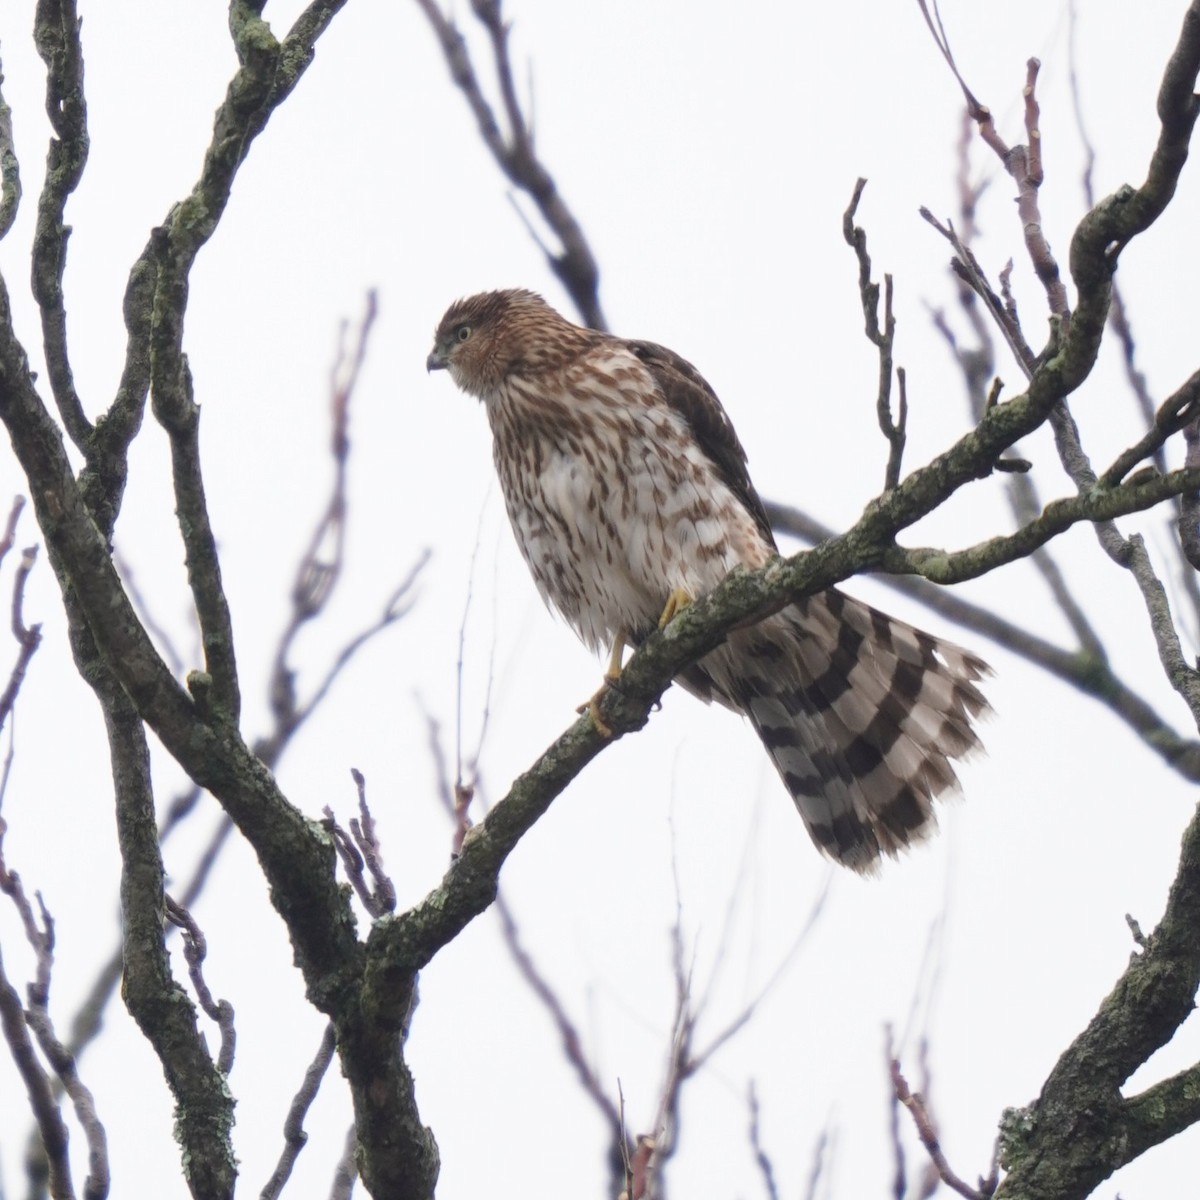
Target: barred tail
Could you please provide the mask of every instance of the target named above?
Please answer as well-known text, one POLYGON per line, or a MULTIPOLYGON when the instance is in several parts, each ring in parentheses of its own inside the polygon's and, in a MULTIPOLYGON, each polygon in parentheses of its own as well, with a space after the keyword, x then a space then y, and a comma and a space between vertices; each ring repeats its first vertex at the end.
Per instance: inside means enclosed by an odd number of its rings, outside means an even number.
POLYGON ((991 672, 982 659, 831 589, 797 604, 734 636, 702 663, 720 694, 749 717, 788 789, 817 847, 834 860, 857 871, 870 872, 883 853, 892 856, 936 831, 932 800, 959 787, 952 762, 982 747, 971 721, 990 709, 974 682, 991 672))

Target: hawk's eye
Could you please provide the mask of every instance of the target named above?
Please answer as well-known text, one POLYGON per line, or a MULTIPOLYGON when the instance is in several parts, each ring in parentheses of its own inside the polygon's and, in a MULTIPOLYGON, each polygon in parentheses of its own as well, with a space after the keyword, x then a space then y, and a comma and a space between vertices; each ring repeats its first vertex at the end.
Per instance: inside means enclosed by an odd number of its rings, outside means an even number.
POLYGON ((455 334, 457 341, 461 343, 467 341, 470 337, 472 332, 471 327, 467 325, 463 325, 458 328, 455 334))

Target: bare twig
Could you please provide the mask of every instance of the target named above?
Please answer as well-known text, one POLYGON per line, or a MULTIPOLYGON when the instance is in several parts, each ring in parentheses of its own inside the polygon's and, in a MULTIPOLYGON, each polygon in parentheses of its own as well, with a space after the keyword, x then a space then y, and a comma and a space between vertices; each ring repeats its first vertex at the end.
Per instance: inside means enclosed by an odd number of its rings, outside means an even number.
POLYGON ((167 920, 181 931, 185 959, 188 965, 188 972, 198 999, 205 1013, 218 1025, 221 1041, 217 1062, 218 1070, 227 1077, 232 1068, 236 1046, 233 1006, 226 1000, 215 1001, 203 976, 203 964, 207 951, 206 939, 188 910, 168 895, 164 897, 167 920))
POLYGON ((760 1127, 760 1111, 758 1099, 753 1081, 748 1086, 747 1100, 749 1111, 749 1136, 752 1148, 768 1200, 779 1200, 779 1194, 772 1162, 762 1143, 760 1127))
POLYGON ((18 1071, 25 1085, 34 1119, 44 1148, 49 1172, 50 1193, 54 1200, 67 1200, 74 1197, 68 1153, 68 1133, 52 1090, 49 1077, 40 1064, 27 1028, 25 1011, 18 992, 8 980, 0 953, 0 1026, 18 1071))
POLYGON ((330 831, 347 876, 367 911, 374 919, 394 911, 396 904, 395 886, 383 867, 381 846, 376 835, 375 823, 366 800, 365 777, 356 769, 350 768, 357 791, 360 818, 351 818, 349 835, 338 823, 331 808, 325 807, 326 826, 330 831), (367 884, 366 873, 370 874, 373 884, 367 884))
POLYGON ((506 946, 521 976, 545 1009, 558 1032, 562 1051, 585 1094, 596 1108, 608 1127, 613 1147, 621 1143, 621 1114, 605 1090, 587 1056, 579 1029, 567 1012, 564 1004, 521 941, 516 920, 504 896, 499 895, 495 905, 506 946))
POLYGON ((563 284, 586 324, 601 331, 607 328, 598 297, 599 273, 595 258, 579 223, 563 199, 555 181, 535 152, 533 131, 517 99, 508 47, 509 26, 503 18, 501 0, 472 0, 473 11, 489 36, 497 82, 503 100, 508 136, 502 132, 492 106, 485 97, 462 34, 434 0, 417 0, 441 45, 452 80, 462 92, 474 116, 481 137, 501 170, 519 190, 530 196, 562 247, 557 254, 538 241, 553 272, 563 284))
POLYGON ((1027 251, 1037 276, 1045 289, 1051 314, 1060 320, 1064 332, 1070 319, 1070 306, 1059 268, 1045 236, 1038 200, 1038 192, 1044 180, 1041 133, 1038 122, 1040 113, 1036 98, 1036 86, 1040 63, 1035 57, 1027 61, 1027 71, 1024 89, 1027 145, 1015 147, 1005 160, 1005 167, 1018 185, 1018 211, 1023 227, 1027 251))
POLYGON ((1137 463, 1152 456, 1156 464, 1162 459, 1161 449, 1168 438, 1194 424, 1200 416, 1200 371, 1196 371, 1151 416, 1151 428, 1143 438, 1119 455, 1112 465, 1100 476, 1098 482, 1101 487, 1116 486, 1137 463))
POLYGON ((304 1079, 289 1108, 284 1124, 284 1148, 274 1172, 260 1193, 260 1200, 277 1200, 291 1174, 296 1162, 308 1139, 308 1135, 303 1127, 304 1119, 315 1098, 334 1055, 335 1047, 335 1031, 332 1024, 327 1024, 315 1057, 305 1072, 304 1079))
MULTIPOLYGON (((890 1090, 890 1099, 888 1117, 888 1132, 893 1161, 893 1169, 891 1193, 893 1200, 906 1200, 908 1185, 907 1160, 901 1128, 900 1115, 901 1101, 894 1085, 890 1090)), ((890 1025, 884 1025, 884 1040, 885 1063, 889 1066, 896 1061, 894 1050, 893 1032, 890 1025)))
POLYGON ((76 1060, 58 1038, 48 1007, 54 955, 55 935, 53 919, 38 893, 36 915, 19 876, 8 869, 3 854, 4 820, 0 816, 0 891, 8 895, 20 915, 26 938, 35 954, 35 979, 27 987, 28 1007, 22 1008, 19 998, 6 976, 0 958, 0 1025, 26 1087, 50 1177, 51 1193, 54 1197, 74 1197, 67 1152, 68 1133, 59 1109, 56 1093, 60 1087, 69 1097, 88 1146, 88 1173, 84 1186, 84 1200, 101 1200, 108 1195, 110 1177, 106 1134, 96 1110, 94 1098, 78 1074, 76 1060), (32 1030, 36 1042, 57 1080, 57 1088, 38 1061, 25 1029, 32 1030))
POLYGON ((871 279, 871 262, 867 248, 866 232, 853 222, 867 181, 861 177, 857 182, 850 202, 843 216, 843 235, 846 242, 855 252, 859 267, 859 290, 867 337, 878 349, 879 363, 876 408, 879 427, 889 445, 889 453, 885 476, 884 491, 890 490, 898 485, 905 442, 908 410, 904 370, 899 368, 899 394, 898 417, 893 419, 891 404, 895 323, 893 312, 893 282, 890 274, 884 276, 884 311, 882 327, 879 320, 880 287, 871 279))
POLYGON ((633 1174, 631 1156, 629 1148, 630 1143, 625 1120, 625 1099, 619 1076, 617 1082, 619 1112, 621 1160, 624 1184, 623 1189, 618 1194, 618 1200, 629 1200, 633 1193, 633 1174))
POLYGON ((995 1189, 984 1190, 989 1181, 981 1180, 979 1188, 973 1188, 955 1174, 949 1165, 941 1148, 936 1129, 920 1094, 911 1092, 901 1071, 899 1061, 893 1058, 890 1063, 891 1080, 896 1098, 909 1111, 920 1139, 935 1166, 942 1181, 951 1189, 969 1200, 989 1200, 995 1189))
MULTIPOLYGON (((823 914, 833 877, 832 868, 827 868, 820 887, 790 945, 780 957, 774 969, 752 997, 735 1016, 696 1053, 691 1064, 692 1071, 700 1069, 748 1024, 794 963, 823 914)), ((708 982, 711 990, 715 977, 708 982)), ((714 964, 714 973, 720 964, 714 964)))
POLYGON ((1037 275, 1046 290, 1051 312, 1061 321, 1064 332, 1070 317, 1069 305, 1058 267, 1044 234, 1037 197, 1043 178, 1039 113, 1036 97, 1036 82, 1040 65, 1037 59, 1028 60, 1024 91, 1027 144, 1010 148, 997 133, 991 109, 980 103, 966 83, 953 57, 935 0, 932 15, 926 0, 917 0, 934 40, 959 84, 967 104, 968 113, 978 126, 981 138, 994 152, 1018 186, 1018 207, 1024 231, 1026 246, 1037 275))
POLYGON ((818 1137, 813 1149, 807 1181, 804 1194, 804 1200, 818 1200, 818 1191, 823 1181, 827 1184, 825 1191, 826 1196, 830 1195, 827 1164, 833 1160, 836 1141, 836 1130, 831 1121, 827 1121, 818 1137))
POLYGON ((918 214, 955 249, 955 256, 951 261, 951 267, 960 282, 973 290, 984 302, 985 307, 1004 337, 1027 379, 1031 379, 1037 356, 1028 343, 1017 318, 1015 307, 992 287, 971 249, 959 235, 952 222, 942 223, 927 208, 921 207, 918 214))
MULTIPOLYGON (((957 281, 960 307, 974 334, 977 348, 969 352, 959 351, 944 320, 939 327, 944 333, 963 371, 971 408, 976 420, 998 402, 998 379, 994 384, 981 410, 978 399, 982 379, 990 376, 994 368, 994 355, 987 323, 982 318, 973 297, 977 294, 1010 346, 1027 379, 1031 377, 1037 361, 1023 334, 1010 286, 1012 259, 1000 272, 1001 299, 996 297, 970 247, 975 233, 975 213, 979 189, 970 185, 968 114, 959 143, 958 182, 962 236, 930 220, 954 245, 958 254, 952 265, 957 281)), ((1056 561, 1045 547, 1030 557, 1088 658, 1103 660, 1105 655, 1102 641, 1068 586, 1056 561)), ((1029 469, 1026 459, 999 458, 996 469, 1017 472, 1006 491, 1017 522, 1027 523, 1038 515, 1043 506, 1033 481, 1023 473, 1029 469)))
POLYGON ((23 603, 26 583, 36 560, 37 546, 33 545, 24 550, 14 578, 11 611, 11 629, 19 647, 18 656, 3 692, 0 696, 0 730, 11 713, 33 657, 40 645, 42 636, 40 622, 26 627, 23 614, 23 603))

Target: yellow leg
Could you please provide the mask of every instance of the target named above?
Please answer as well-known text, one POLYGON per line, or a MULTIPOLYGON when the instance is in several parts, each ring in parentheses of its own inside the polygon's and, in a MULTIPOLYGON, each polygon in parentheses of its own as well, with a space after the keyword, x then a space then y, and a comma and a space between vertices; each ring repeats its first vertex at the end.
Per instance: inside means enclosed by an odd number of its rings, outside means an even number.
POLYGON ((669 622, 693 602, 693 597, 687 590, 681 587, 677 587, 670 592, 658 623, 659 630, 664 629, 669 622))
MULTIPOLYGON (((612 737, 613 731, 603 720, 599 713, 599 706, 606 692, 620 677, 626 640, 623 632, 618 632, 614 642, 602 685, 586 703, 575 710, 580 713, 587 712, 597 731, 605 738, 612 737)), ((693 597, 686 589, 679 587, 671 590, 658 622, 658 626, 661 630, 677 615, 692 603, 693 597)))
POLYGON ((611 683, 620 677, 623 664, 623 653, 626 643, 623 633, 618 632, 612 648, 607 669, 604 675, 605 683, 611 683))
POLYGON ((578 707, 576 711, 580 713, 587 712, 590 717, 597 732, 607 739, 613 736, 613 730, 604 722, 599 713, 599 705, 609 687, 619 679, 622 668, 623 651, 626 645, 624 634, 619 631, 615 639, 601 686, 586 703, 578 707))

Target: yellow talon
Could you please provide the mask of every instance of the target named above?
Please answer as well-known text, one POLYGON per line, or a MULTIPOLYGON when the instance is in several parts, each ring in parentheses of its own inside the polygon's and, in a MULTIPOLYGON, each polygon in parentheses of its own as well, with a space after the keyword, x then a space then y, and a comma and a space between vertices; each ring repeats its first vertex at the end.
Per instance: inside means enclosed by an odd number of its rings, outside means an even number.
MULTIPOLYGON (((576 711, 580 714, 587 713, 598 733, 605 738, 611 738, 614 732, 599 714, 599 707, 607 691, 621 676, 623 665, 623 654, 626 644, 626 637, 623 631, 619 631, 614 641, 601 686, 587 702, 577 707, 576 711)), ((672 619, 692 603, 693 597, 685 588, 677 587, 670 592, 658 623, 659 630, 663 629, 672 619)))
POLYGON ((670 621, 693 602, 693 597, 687 590, 681 587, 676 587, 670 592, 658 622, 659 630, 664 629, 670 621))
POLYGON ((613 737, 613 729, 600 717, 599 706, 608 688, 619 679, 622 669, 623 652, 626 644, 624 634, 619 632, 615 639, 601 686, 587 702, 576 709, 579 714, 587 712, 597 732, 606 739, 613 737))
POLYGON ((599 712, 599 705, 608 689, 609 685, 606 681, 586 704, 579 706, 576 711, 581 714, 586 712, 590 718, 596 731, 605 739, 612 739, 614 732, 611 727, 604 721, 599 712))

